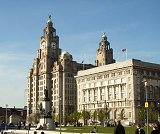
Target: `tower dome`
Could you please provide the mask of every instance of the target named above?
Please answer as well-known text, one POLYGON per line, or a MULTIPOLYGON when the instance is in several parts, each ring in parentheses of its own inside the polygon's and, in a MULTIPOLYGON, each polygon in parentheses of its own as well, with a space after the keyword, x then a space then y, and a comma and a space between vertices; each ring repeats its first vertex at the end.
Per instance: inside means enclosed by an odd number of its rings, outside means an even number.
POLYGON ((67 59, 72 60, 72 55, 65 51, 63 52, 62 53, 60 57, 62 59, 67 59))
POLYGON ((106 37, 106 35, 104 31, 102 37, 102 38, 106 37))
POLYGON ((47 24, 52 24, 51 15, 47 16, 49 17, 47 21, 47 24))

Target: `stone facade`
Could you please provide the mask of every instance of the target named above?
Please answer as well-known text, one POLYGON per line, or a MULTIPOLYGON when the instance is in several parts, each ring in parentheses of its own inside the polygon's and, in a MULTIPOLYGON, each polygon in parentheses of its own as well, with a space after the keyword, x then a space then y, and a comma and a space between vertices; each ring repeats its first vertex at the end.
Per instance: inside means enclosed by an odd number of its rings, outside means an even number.
POLYGON ((127 120, 126 121, 132 122, 136 122, 136 111, 140 106, 144 106, 145 102, 145 89, 143 79, 148 79, 148 97, 149 105, 152 103, 156 107, 160 99, 160 65, 156 64, 149 63, 134 59, 130 59, 125 61, 102 66, 82 71, 79 71, 76 77, 77 85, 77 107, 78 111, 83 111, 84 109, 92 112, 92 113, 96 110, 105 109, 109 110, 109 120, 116 120, 119 118, 119 114, 122 113, 127 120))
POLYGON ((27 117, 31 114, 35 114, 39 112, 40 106, 44 98, 44 94, 46 87, 48 90, 48 94, 52 111, 57 115, 59 115, 59 111, 63 118, 65 114, 69 114, 76 110, 76 102, 77 96, 76 83, 74 77, 79 70, 86 69, 94 67, 94 66, 90 64, 86 64, 78 63, 72 59, 72 55, 71 55, 67 52, 62 53, 60 48, 59 47, 59 38, 56 34, 56 30, 53 26, 53 24, 51 20, 51 18, 49 18, 46 24, 43 35, 40 39, 40 47, 37 52, 37 56, 34 60, 32 67, 29 71, 27 79, 28 79, 28 83, 27 110, 27 117), (60 101, 60 97, 61 99, 61 104, 60 101))

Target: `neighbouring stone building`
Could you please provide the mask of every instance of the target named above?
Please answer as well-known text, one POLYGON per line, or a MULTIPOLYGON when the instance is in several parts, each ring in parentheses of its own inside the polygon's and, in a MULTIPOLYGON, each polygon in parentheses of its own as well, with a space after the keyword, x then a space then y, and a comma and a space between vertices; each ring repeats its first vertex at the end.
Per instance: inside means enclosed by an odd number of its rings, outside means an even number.
POLYGON ((7 108, 9 107, 5 108, 0 107, 0 122, 3 123, 1 122, 6 122, 6 115, 7 117, 7 123, 10 124, 8 123, 18 124, 20 120, 22 122, 26 120, 27 111, 25 107, 23 108, 14 108, 16 107, 12 108, 7 108), (14 118, 15 117, 17 118, 14 118))
POLYGON ((82 71, 79 71, 76 77, 77 85, 77 107, 78 111, 83 111, 84 109, 93 113, 96 110, 107 109, 109 113, 109 120, 118 120, 120 112, 121 114, 122 112, 128 122, 136 122, 136 112, 138 108, 144 106, 146 99, 146 89, 147 87, 147 101, 156 107, 160 101, 160 65, 141 61, 135 59, 132 59, 121 62, 113 63, 114 64, 105 65, 82 71), (144 84, 144 79, 148 80, 146 88, 144 84))

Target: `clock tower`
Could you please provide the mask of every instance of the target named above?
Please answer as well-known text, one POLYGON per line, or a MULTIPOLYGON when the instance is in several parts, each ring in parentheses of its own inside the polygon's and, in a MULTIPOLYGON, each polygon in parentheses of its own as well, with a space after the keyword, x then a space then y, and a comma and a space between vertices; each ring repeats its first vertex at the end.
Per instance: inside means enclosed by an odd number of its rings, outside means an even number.
POLYGON ((42 55, 42 53, 44 53, 50 58, 54 61, 57 61, 59 56, 61 53, 61 49, 59 47, 59 36, 56 35, 56 30, 53 26, 53 24, 51 20, 51 15, 49 15, 49 18, 46 24, 46 26, 44 30, 43 35, 40 40, 40 50, 41 52, 40 56, 41 54, 40 59, 42 55))
POLYGON ((43 31, 43 35, 40 38, 40 48, 38 49, 37 56, 34 60, 32 67, 29 72, 28 77, 28 94, 29 94, 28 98, 29 98, 27 114, 29 115, 31 113, 36 113, 44 98, 44 93, 47 88, 48 92, 48 96, 50 100, 52 97, 52 74, 54 63, 54 62, 58 61, 58 59, 61 54, 61 50, 59 47, 59 38, 56 34, 56 30, 53 26, 52 20, 50 15, 49 17, 45 27, 43 31))
POLYGON ((103 33, 101 41, 99 44, 99 48, 97 49, 96 56, 95 64, 96 66, 100 66, 110 64, 115 62, 115 60, 113 58, 113 50, 114 49, 110 48, 110 44, 107 40, 107 37, 105 33, 103 33))

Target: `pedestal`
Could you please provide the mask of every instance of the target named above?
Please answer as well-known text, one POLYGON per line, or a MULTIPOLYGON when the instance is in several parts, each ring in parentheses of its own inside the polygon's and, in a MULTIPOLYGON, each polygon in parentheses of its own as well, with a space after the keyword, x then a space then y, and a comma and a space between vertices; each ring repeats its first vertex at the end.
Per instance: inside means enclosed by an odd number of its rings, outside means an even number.
POLYGON ((45 118, 40 118, 40 120, 39 124, 42 125, 44 130, 55 130, 56 126, 55 128, 55 122, 51 119, 53 118, 47 118, 43 117, 45 118))

